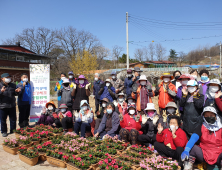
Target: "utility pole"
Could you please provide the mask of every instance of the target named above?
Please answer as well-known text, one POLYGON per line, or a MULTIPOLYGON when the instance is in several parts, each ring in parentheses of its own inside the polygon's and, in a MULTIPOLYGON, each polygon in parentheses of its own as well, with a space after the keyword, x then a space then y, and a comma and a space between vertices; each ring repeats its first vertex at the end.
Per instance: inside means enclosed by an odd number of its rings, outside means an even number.
POLYGON ((221 41, 220 43, 220 75, 219 73, 221 79, 221 41))
POLYGON ((126 12, 126 40, 127 54, 127 69, 129 69, 129 45, 128 42, 129 44, 128 35, 128 12, 126 12))

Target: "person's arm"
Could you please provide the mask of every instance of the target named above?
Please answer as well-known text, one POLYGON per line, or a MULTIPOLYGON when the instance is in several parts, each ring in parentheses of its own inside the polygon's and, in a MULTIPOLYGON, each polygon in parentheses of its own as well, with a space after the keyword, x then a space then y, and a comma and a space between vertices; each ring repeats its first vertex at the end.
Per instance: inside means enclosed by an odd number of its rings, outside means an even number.
POLYGON ((193 101, 195 106, 200 109, 201 108, 202 108, 204 104, 204 99, 205 101, 204 96, 205 95, 201 94, 197 93, 199 94, 193 96, 193 101))
POLYGON ((110 87, 112 88, 108 89, 108 91, 113 99, 114 97, 115 99, 115 88, 114 87, 110 87))
POLYGON ((157 131, 156 137, 156 141, 162 143, 164 142, 164 131, 166 130, 164 130, 159 134, 157 131))
POLYGON ((142 116, 140 114, 140 118, 138 122, 134 122, 136 123, 136 130, 139 130, 137 131, 141 130, 142 118, 142 116))
POLYGON ((124 88, 124 84, 122 80, 120 80, 119 89, 119 91, 122 91, 124 88))
POLYGON ((215 102, 220 112, 222 112, 222 98, 218 97, 219 98, 215 98, 215 102))
POLYGON ((99 134, 105 129, 106 121, 107 119, 105 113, 100 124, 98 128, 97 133, 99 133, 99 134))
POLYGON ((24 88, 23 84, 19 83, 16 87, 16 89, 19 88, 22 90, 19 92, 18 91, 18 96, 21 97, 22 97, 23 94, 25 90, 25 86, 24 88))
POLYGON ((120 124, 121 128, 125 128, 126 126, 125 121, 126 123, 126 116, 123 116, 123 120, 121 121, 120 119, 120 124))
POLYGON ((120 123, 120 122, 118 114, 116 115, 115 115, 113 119, 115 120, 113 120, 114 122, 112 125, 112 129, 106 133, 109 135, 114 134, 115 134, 115 131, 116 133, 119 127, 120 123))
POLYGON ((132 87, 133 83, 134 83, 133 78, 132 76, 130 83, 129 82, 129 87, 132 87))
POLYGON ((173 141, 176 146, 176 147, 180 147, 184 148, 186 144, 187 139, 186 134, 181 128, 180 131, 180 132, 175 134, 176 137, 174 138, 173 136, 173 141))
POLYGON ((161 85, 160 84, 156 86, 155 89, 154 94, 155 92, 155 96, 158 96, 159 94, 159 90, 160 92, 161 85))
POLYGON ((182 96, 179 102, 180 106, 183 107, 185 106, 187 98, 187 95, 182 94, 182 96))

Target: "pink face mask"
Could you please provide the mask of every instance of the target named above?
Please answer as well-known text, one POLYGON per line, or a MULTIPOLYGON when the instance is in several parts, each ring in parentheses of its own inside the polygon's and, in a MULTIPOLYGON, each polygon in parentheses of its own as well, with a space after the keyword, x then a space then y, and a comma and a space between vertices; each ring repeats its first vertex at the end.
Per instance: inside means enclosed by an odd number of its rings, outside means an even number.
POLYGON ((151 117, 152 117, 155 112, 153 111, 147 111, 148 116, 151 117))

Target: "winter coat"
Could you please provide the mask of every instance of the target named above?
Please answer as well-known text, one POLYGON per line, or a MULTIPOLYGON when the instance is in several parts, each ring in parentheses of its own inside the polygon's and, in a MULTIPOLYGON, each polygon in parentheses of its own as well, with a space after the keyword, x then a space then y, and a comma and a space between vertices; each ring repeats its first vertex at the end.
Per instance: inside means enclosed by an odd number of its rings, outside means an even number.
POLYGON ((207 97, 206 94, 208 88, 207 84, 208 85, 210 81, 203 83, 201 81, 197 82, 201 85, 202 85, 202 93, 205 97, 204 96, 205 101, 207 97))
POLYGON ((124 86, 125 90, 124 90, 126 95, 129 96, 131 95, 132 91, 132 86, 130 86, 131 78, 127 78, 129 77, 125 78, 124 82, 124 86))
POLYGON ((21 90, 18 95, 18 105, 27 105, 31 104, 32 95, 32 91, 30 83, 27 82, 24 88, 23 83, 23 81, 22 81, 19 83, 18 84, 16 88, 21 88, 21 90))
POLYGON ((189 92, 187 96, 183 95, 180 101, 180 105, 184 108, 183 123, 183 130, 190 136, 191 136, 195 129, 201 124, 202 124, 203 118, 202 120, 201 114, 203 110, 204 96, 203 94, 199 94, 198 92, 197 96, 193 96, 193 102, 187 102, 191 96, 189 92))
POLYGON ((59 90, 58 95, 61 96, 61 101, 60 99, 61 103, 62 104, 66 104, 68 108, 69 107, 73 107, 72 106, 73 103, 71 94, 73 89, 71 87, 70 90, 68 90, 64 88, 63 88, 59 90))
POLYGON ((103 91, 99 91, 101 92, 100 100, 102 100, 104 98, 108 98, 110 102, 113 102, 113 100, 115 97, 115 89, 116 88, 112 87, 110 89, 106 86, 104 86, 103 91))
POLYGON ((173 150, 176 150, 177 147, 181 147, 183 148, 185 147, 187 142, 188 142, 186 134, 181 128, 178 128, 175 133, 176 137, 177 138, 173 138, 172 132, 168 129, 164 129, 161 134, 157 133, 156 137, 156 141, 162 143, 164 143, 165 146, 167 146, 173 150))
POLYGON ((129 131, 133 130, 131 129, 136 129, 139 133, 140 135, 144 133, 141 131, 141 128, 142 118, 140 115, 140 120, 137 122, 136 123, 135 118, 136 114, 135 116, 134 114, 132 119, 129 114, 125 114, 123 117, 123 119, 124 120, 120 121, 120 124, 121 128, 124 128, 128 130, 129 131))
MULTIPOLYGON (((57 95, 59 91, 59 90, 63 88, 62 86, 63 80, 60 80, 59 83, 58 87, 57 84, 54 89, 54 91, 57 91, 57 95)), ((61 96, 58 95, 57 99, 59 102, 61 100, 61 96)))
MULTIPOLYGON (((118 133, 120 122, 118 113, 116 113, 115 110, 112 114, 112 129, 106 133, 110 136, 114 136, 118 133)), ((106 126, 106 124, 107 116, 109 115, 105 114, 104 115, 97 131, 99 133, 100 133, 105 130, 106 126)))
POLYGON ((15 107, 16 106, 16 102, 14 101, 16 101, 15 96, 19 94, 16 91, 15 93, 16 87, 17 86, 13 83, 8 83, 10 84, 6 85, 2 82, 0 82, 0 109, 9 108, 15 107), (1 90, 4 85, 6 89, 4 92, 1 92, 1 90))
POLYGON ((115 89, 116 91, 118 88, 119 92, 118 93, 122 92, 124 88, 124 82, 120 79, 116 79, 116 80, 115 82, 112 78, 111 80, 111 83, 112 85, 115 89))
MULTIPOLYGON (((58 120, 59 118, 62 123, 62 119, 65 117, 71 117, 72 119, 72 113, 69 111, 65 112, 67 113, 62 114, 62 112, 59 112, 57 116, 58 120)), ((55 119, 55 116, 54 117, 55 119)))
POLYGON ((163 120, 162 116, 161 116, 157 114, 155 114, 155 115, 152 119, 150 118, 145 114, 142 115, 142 120, 141 129, 143 133, 144 134, 148 136, 148 137, 152 139, 155 134, 156 134, 158 130, 157 129, 159 123, 163 124, 163 120))
POLYGON ((77 122, 92 123, 93 119, 93 112, 91 110, 87 110, 87 115, 86 113, 85 115, 83 110, 80 110, 78 116, 77 118, 76 116, 76 122, 77 122))
POLYGON ((97 81, 94 81, 93 86, 93 94, 95 97, 95 99, 99 100, 101 95, 98 94, 99 90, 100 92, 101 86, 104 82, 100 80, 97 81))
MULTIPOLYGON (((139 87, 137 89, 136 93, 132 92, 132 98, 136 100, 136 107, 138 111, 141 111, 141 92, 140 94, 141 88, 143 86, 139 85, 139 87)), ((149 103, 153 103, 152 102, 151 96, 152 97, 155 95, 153 91, 151 92, 149 92, 147 88, 149 86, 145 86, 145 88, 146 88, 148 92, 148 96, 147 96, 149 100, 148 101, 149 103)), ((148 85, 150 85, 152 88, 152 86, 149 82, 148 85)))
POLYGON ((74 101, 72 107, 73 110, 80 110, 80 102, 83 100, 87 100, 88 104, 89 102, 89 97, 90 93, 88 96, 86 90, 89 90, 84 88, 86 87, 82 88, 80 88, 77 84, 76 89, 73 89, 72 94, 73 97, 74 95, 74 101))
MULTIPOLYGON (((159 99, 158 102, 159 106, 161 109, 165 109, 166 106, 168 102, 173 102, 174 100, 168 93, 165 89, 163 85, 163 82, 162 82, 157 86, 160 88, 158 94, 157 93, 155 94, 156 96, 159 95, 159 99)), ((171 90, 176 92, 177 94, 176 86, 174 85, 170 82, 168 85, 171 90)))

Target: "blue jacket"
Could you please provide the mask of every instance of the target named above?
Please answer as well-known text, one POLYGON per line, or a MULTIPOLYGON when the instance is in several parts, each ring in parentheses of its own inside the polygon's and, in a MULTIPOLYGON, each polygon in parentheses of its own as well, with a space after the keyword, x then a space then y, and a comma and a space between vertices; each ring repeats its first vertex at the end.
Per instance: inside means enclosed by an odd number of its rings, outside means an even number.
MULTIPOLYGON (((115 136, 118 132, 119 126, 120 125, 119 114, 114 111, 112 114, 112 129, 106 133, 111 136, 115 136)), ((106 126, 107 114, 104 114, 104 115, 97 131, 99 133, 100 133, 105 130, 106 126)))
POLYGON ((24 88, 23 85, 23 81, 22 81, 18 83, 16 88, 21 88, 21 90, 18 95, 18 105, 26 105, 31 104, 32 92, 31 86, 30 83, 27 82, 24 88))
MULTIPOLYGON (((104 98, 108 98, 110 102, 113 102, 113 99, 108 90, 108 88, 109 87, 105 86, 103 92, 100 97, 100 101, 101 100, 104 98)), ((115 94, 115 88, 113 87, 111 87, 111 91, 115 94)))
MULTIPOLYGON (((54 90, 57 91, 58 90, 57 95, 59 91, 61 89, 64 88, 62 86, 63 80, 60 80, 59 83, 61 87, 60 88, 59 90, 57 87, 56 85, 54 90)), ((59 100, 57 101, 61 101, 61 96, 58 95, 57 99, 59 100)))
POLYGON ((101 95, 98 94, 99 90, 100 92, 101 86, 104 82, 101 80, 97 80, 99 81, 94 81, 93 86, 93 94, 95 97, 95 98, 99 100, 101 95))
POLYGON ((131 80, 132 82, 131 78, 127 78, 129 77, 125 78, 124 83, 125 92, 127 96, 131 96, 132 90, 132 86, 130 86, 131 84, 131 80))

